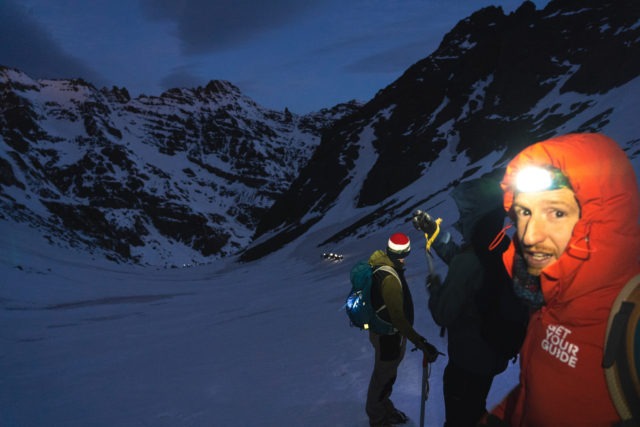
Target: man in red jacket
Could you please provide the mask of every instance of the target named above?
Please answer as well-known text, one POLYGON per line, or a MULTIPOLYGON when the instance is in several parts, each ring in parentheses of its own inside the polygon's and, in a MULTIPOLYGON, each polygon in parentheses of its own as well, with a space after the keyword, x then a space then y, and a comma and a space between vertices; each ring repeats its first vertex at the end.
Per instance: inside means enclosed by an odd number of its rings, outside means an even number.
POLYGON ((494 423, 498 419, 511 426, 612 426, 620 420, 608 391, 602 363, 606 328, 612 304, 623 286, 640 271, 640 228, 639 223, 640 201, 636 177, 632 166, 625 154, 612 139, 600 134, 569 134, 544 141, 527 147, 510 162, 503 180, 504 206, 517 225, 515 238, 503 257, 505 265, 512 277, 515 291, 530 306, 531 314, 529 326, 520 357, 520 383, 492 413, 494 423))

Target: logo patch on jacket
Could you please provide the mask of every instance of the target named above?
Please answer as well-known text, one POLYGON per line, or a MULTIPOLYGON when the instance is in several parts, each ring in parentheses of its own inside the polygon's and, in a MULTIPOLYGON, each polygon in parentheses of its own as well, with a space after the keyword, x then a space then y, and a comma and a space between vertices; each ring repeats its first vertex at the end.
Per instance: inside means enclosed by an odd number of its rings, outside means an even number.
POLYGON ((564 326, 556 325, 547 325, 546 338, 541 343, 542 348, 553 356, 557 358, 562 362, 573 368, 577 367, 579 347, 568 339, 572 331, 564 326))

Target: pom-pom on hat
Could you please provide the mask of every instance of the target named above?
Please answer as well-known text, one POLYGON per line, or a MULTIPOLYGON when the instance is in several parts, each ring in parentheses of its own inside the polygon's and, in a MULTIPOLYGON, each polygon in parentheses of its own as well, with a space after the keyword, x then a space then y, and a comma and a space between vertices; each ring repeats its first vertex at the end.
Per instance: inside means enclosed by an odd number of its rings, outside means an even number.
POLYGON ((388 256, 393 260, 397 260, 406 258, 409 254, 411 249, 409 237, 403 233, 395 233, 389 238, 386 251, 388 256))

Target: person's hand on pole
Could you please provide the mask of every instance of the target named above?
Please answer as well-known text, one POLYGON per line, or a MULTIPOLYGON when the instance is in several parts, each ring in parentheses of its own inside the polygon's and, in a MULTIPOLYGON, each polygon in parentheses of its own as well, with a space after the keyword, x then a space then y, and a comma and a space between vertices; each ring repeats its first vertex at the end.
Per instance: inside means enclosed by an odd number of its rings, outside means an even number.
POLYGON ((438 355, 443 354, 438 351, 436 347, 429 343, 425 338, 421 338, 421 339, 416 345, 417 348, 422 351, 426 361, 429 363, 433 363, 437 359, 438 355))
POLYGON ((433 242, 438 235, 440 231, 440 224, 442 221, 442 219, 433 219, 428 213, 421 210, 417 210, 413 213, 412 222, 416 229, 423 232, 427 241, 426 247, 429 251, 433 242))

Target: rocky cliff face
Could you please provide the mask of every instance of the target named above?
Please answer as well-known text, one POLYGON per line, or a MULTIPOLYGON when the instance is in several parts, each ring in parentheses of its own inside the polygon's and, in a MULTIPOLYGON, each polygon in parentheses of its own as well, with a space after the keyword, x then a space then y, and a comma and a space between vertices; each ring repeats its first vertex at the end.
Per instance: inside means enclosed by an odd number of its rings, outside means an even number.
MULTIPOLYGON (((527 145, 558 133, 605 131, 616 113, 632 105, 639 108, 638 93, 634 81, 640 74, 640 4, 633 0, 554 0, 543 10, 537 10, 532 2, 525 1, 515 13, 506 16, 500 8, 488 7, 459 22, 444 38, 435 52, 411 67, 396 81, 382 90, 360 110, 326 134, 311 160, 287 193, 277 201, 258 224, 256 236, 261 239, 242 255, 247 261, 275 249, 305 232, 334 207, 343 188, 355 179, 354 167, 365 147, 371 147, 376 154, 373 166, 367 171, 353 204, 357 208, 378 207, 373 218, 406 215, 412 207, 385 206, 399 192, 429 173, 434 161, 446 159, 466 167, 459 171, 460 180, 478 170, 477 163, 493 153, 498 153, 498 166, 527 145)), ((342 235, 354 233, 369 221, 363 220, 346 228, 342 235)), ((442 192, 456 183, 442 183, 442 192)))
POLYGON ((358 104, 346 104, 305 116, 262 109, 228 82, 212 81, 205 88, 169 90, 158 97, 142 96, 132 100, 124 87, 99 90, 80 80, 35 81, 16 69, 0 68, 1 115, 0 120, 0 218, 32 223, 59 244, 68 244, 106 255, 114 260, 167 265, 206 261, 210 257, 220 257, 235 253, 249 243, 259 218, 288 187, 318 145, 321 132, 336 120, 354 110, 358 104))
MULTIPOLYGON (((17 70, 0 67, 0 220, 6 225, 16 221, 29 223, 56 244, 72 245, 118 261, 158 265, 178 265, 241 253, 243 260, 253 260, 292 241, 336 211, 349 207, 349 219, 324 242, 338 242, 346 236, 365 234, 368 228, 385 226, 479 171, 488 161, 499 167, 524 146, 559 133, 582 131, 610 131, 624 110, 640 111, 640 6, 636 0, 552 0, 543 11, 527 1, 510 16, 497 7, 484 8, 456 25, 444 38, 436 51, 417 63, 363 106, 353 102, 305 116, 263 109, 228 82, 212 81, 205 87, 169 90, 160 96, 131 98, 125 88, 97 89, 82 80, 34 80, 17 70), (423 178, 432 184, 430 192, 406 190, 423 178), (436 167, 455 168, 455 179, 444 182, 436 167)), ((617 134, 631 156, 640 152, 637 125, 617 134)))

